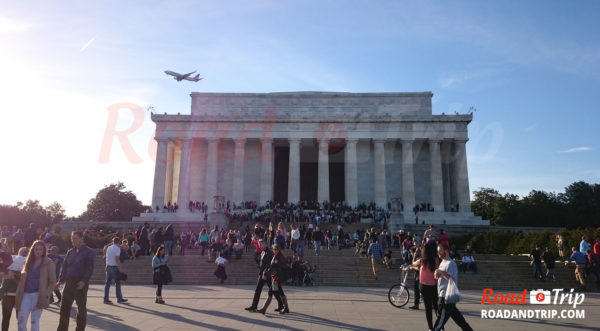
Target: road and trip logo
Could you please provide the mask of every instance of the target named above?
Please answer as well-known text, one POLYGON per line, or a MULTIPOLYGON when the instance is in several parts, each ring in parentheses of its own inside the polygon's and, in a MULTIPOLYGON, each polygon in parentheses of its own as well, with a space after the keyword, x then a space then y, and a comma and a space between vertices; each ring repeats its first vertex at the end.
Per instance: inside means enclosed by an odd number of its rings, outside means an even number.
POLYGON ((585 301, 585 293, 576 292, 572 289, 559 289, 545 290, 541 289, 528 291, 527 289, 520 292, 507 292, 495 291, 487 287, 483 292, 481 304, 487 306, 495 306, 481 310, 481 318, 490 319, 581 319, 585 318, 585 310, 576 308, 585 301))

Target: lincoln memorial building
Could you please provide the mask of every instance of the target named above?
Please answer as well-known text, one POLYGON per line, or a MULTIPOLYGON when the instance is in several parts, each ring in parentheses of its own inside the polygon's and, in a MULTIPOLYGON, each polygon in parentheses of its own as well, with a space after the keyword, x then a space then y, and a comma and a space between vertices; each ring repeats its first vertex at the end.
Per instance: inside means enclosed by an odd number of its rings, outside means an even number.
POLYGON ((427 223, 468 224, 490 224, 471 214, 466 146, 471 115, 432 115, 432 92, 400 93, 284 92, 280 93, 191 93, 191 114, 151 114, 156 126, 157 154, 152 198, 153 219, 168 217, 162 208, 170 202, 179 204, 178 217, 188 220, 202 219, 201 214, 189 213, 189 201, 207 203, 210 211, 217 210, 215 196, 236 205, 243 201, 256 201, 259 205, 269 201, 295 203, 302 201, 344 201, 350 205, 373 202, 391 212, 400 220, 414 223, 416 216, 427 223))

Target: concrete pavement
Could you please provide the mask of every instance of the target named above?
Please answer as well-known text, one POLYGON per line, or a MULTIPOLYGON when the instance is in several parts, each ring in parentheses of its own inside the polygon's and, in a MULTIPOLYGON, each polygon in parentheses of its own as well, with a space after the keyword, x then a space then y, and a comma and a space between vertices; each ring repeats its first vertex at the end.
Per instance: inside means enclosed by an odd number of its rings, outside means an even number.
MULTIPOLYGON (((166 305, 154 304, 155 287, 149 286, 123 286, 123 293, 130 301, 125 304, 116 304, 114 285, 111 289, 112 306, 103 304, 103 286, 92 285, 88 294, 88 330, 268 330, 427 330, 423 309, 415 311, 405 308, 399 309, 390 305, 387 299, 387 289, 375 288, 324 287, 286 287, 291 313, 282 316, 275 312, 276 302, 270 305, 268 315, 247 312, 243 308, 250 305, 254 287, 248 286, 166 286, 162 292, 166 305)), ((563 330, 567 329, 600 330, 600 294, 588 293, 583 304, 576 308, 585 310, 585 319, 515 320, 481 319, 481 309, 500 308, 505 309, 511 306, 481 306, 482 291, 463 291, 464 300, 458 306, 474 330, 563 330)), ((41 330, 55 330, 58 324, 58 306, 53 306, 42 313, 41 330)), ((74 330, 76 309, 74 304, 69 330, 74 330)), ((446 330, 459 330, 451 319, 446 326, 446 330)), ((17 330, 16 320, 13 316, 9 330, 17 330)), ((528 304, 518 308, 534 309, 542 306, 528 304)), ((558 306, 545 306, 546 310, 558 306)), ((264 291, 261 300, 267 295, 264 291)), ((566 305, 558 308, 568 309, 566 305)))

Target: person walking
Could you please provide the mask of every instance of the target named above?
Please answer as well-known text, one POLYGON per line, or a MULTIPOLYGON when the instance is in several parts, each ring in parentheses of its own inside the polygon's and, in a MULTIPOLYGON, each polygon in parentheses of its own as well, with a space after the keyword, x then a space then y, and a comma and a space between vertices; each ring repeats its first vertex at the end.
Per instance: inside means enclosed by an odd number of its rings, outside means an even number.
POLYGON ((162 245, 158 247, 158 248, 152 260, 153 276, 153 283, 157 285, 156 296, 155 303, 164 304, 165 302, 162 297, 162 286, 167 284, 172 281, 172 276, 170 270, 167 265, 168 261, 168 255, 166 255, 166 248, 162 245))
POLYGON ((572 248, 572 254, 569 259, 565 262, 565 266, 572 262, 576 263, 575 275, 576 281, 581 285, 584 290, 585 288, 585 267, 587 260, 585 254, 580 252, 574 245, 572 248))
POLYGON ((441 244, 437 245, 438 256, 441 261, 438 268, 434 273, 434 278, 437 279, 438 299, 438 315, 433 329, 436 331, 442 330, 448 319, 452 318, 457 325, 463 330, 472 330, 472 329, 456 306, 456 303, 446 303, 445 297, 451 281, 453 282, 453 286, 457 286, 458 269, 455 262, 449 257, 449 247, 441 244))
POLYGON ((56 281, 55 268, 54 262, 47 257, 47 252, 45 243, 40 240, 36 240, 31 246, 17 286, 15 300, 15 306, 17 310, 18 322, 18 331, 27 330, 27 323, 31 314, 31 330, 39 330, 40 321, 42 310, 49 307, 49 297, 54 285, 56 281))
POLYGON ((138 239, 140 245, 142 250, 142 255, 150 255, 149 251, 150 247, 149 236, 149 223, 146 222, 140 232, 140 235, 138 239))
POLYGON ((378 242, 378 238, 374 238, 372 243, 369 245, 367 253, 371 257, 372 267, 374 278, 375 280, 379 279, 377 277, 377 266, 380 262, 381 259, 383 255, 383 252, 381 247, 378 242))
POLYGON ((170 257, 173 255, 172 250, 175 238, 175 235, 173 227, 170 223, 165 229, 164 235, 163 238, 166 251, 170 257))
POLYGON ((120 240, 118 237, 114 237, 112 242, 114 243, 106 249, 106 279, 104 293, 104 304, 112 304, 112 301, 109 300, 109 293, 110 287, 113 281, 114 281, 116 289, 117 303, 124 303, 128 301, 128 299, 124 299, 122 294, 121 287, 120 275, 122 271, 121 267, 120 256, 121 253, 120 240))
MULTIPOLYGON (((204 256, 205 252, 206 249, 209 243, 209 235, 206 230, 205 228, 202 228, 198 238, 199 245, 200 245, 202 249, 201 252, 201 256, 204 256)), ((209 256, 208 260, 210 261, 210 253, 209 256)))
POLYGON ((545 276, 548 280, 551 273, 552 276, 553 281, 556 281, 555 264, 555 258, 549 247, 546 247, 544 253, 542 257, 546 268, 546 274, 545 276))
POLYGON ((531 265, 533 265, 534 269, 534 278, 538 279, 542 281, 544 280, 544 274, 542 268, 542 261, 541 256, 542 254, 539 245, 536 245, 529 255, 531 260, 531 265))
POLYGON ((438 299, 437 282, 434 276, 435 270, 439 267, 440 261, 437 255, 437 249, 435 243, 429 243, 422 247, 421 257, 413 263, 413 267, 419 268, 419 279, 420 289, 425 307, 425 314, 429 330, 433 330, 433 310, 437 312, 438 308, 437 303, 438 299))
MULTIPOLYGON (((421 297, 420 284, 420 269, 416 269, 414 274, 413 287, 415 295, 414 298, 414 302, 413 306, 410 306, 409 309, 418 310, 421 297)), ((412 259, 411 264, 421 259, 422 255, 422 250, 424 246, 420 241, 416 246, 412 248, 413 250, 412 259)), ((435 246, 434 242, 431 243, 435 246)))
POLYGON ((12 264, 8 266, 7 271, 2 281, 2 290, 4 294, 2 301, 2 331, 8 331, 13 308, 16 310, 15 303, 15 299, 17 286, 20 280, 22 270, 29 252, 29 247, 21 247, 18 251, 18 255, 14 256, 12 264))
POLYGON ((559 256, 563 262, 565 261, 564 248, 564 240, 562 235, 561 234, 557 234, 556 237, 556 245, 558 250, 559 256))
POLYGON ((73 231, 71 235, 71 240, 73 247, 68 251, 64 261, 58 281, 55 286, 55 291, 61 284, 65 284, 62 294, 59 325, 56 331, 68 331, 68 328, 72 305, 74 301, 77 303, 78 310, 76 319, 77 323, 76 331, 85 330, 87 318, 87 294, 89 286, 89 281, 93 273, 94 265, 95 252, 84 244, 83 232, 79 231, 73 231))
MULTIPOLYGON (((50 258, 55 264, 55 271, 56 279, 58 279, 60 272, 61 267, 64 261, 63 257, 59 255, 59 248, 56 246, 52 246, 50 250, 49 249, 48 258, 50 258)), ((56 305, 60 305, 61 300, 62 296, 59 290, 55 289, 53 293, 57 295, 57 300, 56 305)), ((50 299, 50 303, 53 303, 54 301, 53 295, 51 293, 50 299)))
MULTIPOLYGON (((259 270, 257 284, 254 294, 253 300, 251 305, 244 309, 251 312, 260 312, 264 314, 266 313, 266 310, 272 300, 273 292, 270 280, 270 275, 265 272, 269 267, 271 263, 273 256, 273 251, 267 246, 267 242, 263 239, 259 239, 258 243, 262 251, 260 255, 259 262, 259 270), (258 304, 262 290, 265 284, 267 284, 269 290, 267 299, 260 310, 258 310, 258 304)), ((278 301, 278 308, 281 309, 282 308, 282 304, 278 301)))
MULTIPOLYGON (((282 286, 289 276, 290 270, 290 266, 286 264, 286 259, 281 248, 278 244, 273 244, 273 256, 269 268, 265 272, 266 274, 270 274, 271 287, 274 295, 279 304, 280 301, 283 308, 278 312, 281 314, 289 313, 289 308, 287 298, 283 290, 282 286)), ((264 314, 270 301, 268 300, 263 307, 260 312, 264 314)))
POLYGON ((312 236, 313 238, 315 253, 316 256, 319 256, 320 252, 321 244, 322 243, 324 239, 324 235, 319 226, 316 226, 315 230, 312 236))

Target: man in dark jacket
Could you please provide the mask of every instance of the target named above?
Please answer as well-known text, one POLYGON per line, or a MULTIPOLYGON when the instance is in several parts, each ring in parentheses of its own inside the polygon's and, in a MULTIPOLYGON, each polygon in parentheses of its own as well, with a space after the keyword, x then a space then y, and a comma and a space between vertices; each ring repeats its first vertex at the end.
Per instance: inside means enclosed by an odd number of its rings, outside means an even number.
POLYGON ((25 232, 24 239, 25 243, 25 247, 31 247, 31 246, 36 239, 37 237, 37 230, 35 227, 35 223, 30 223, 29 227, 25 232))
POLYGON ((151 255, 149 251, 149 240, 148 236, 149 224, 145 223, 140 233, 139 242, 139 243, 141 247, 142 255, 151 255))
MULTIPOLYGON (((257 308, 260 296, 263 288, 266 283, 269 289, 269 295, 267 301, 263 307, 267 307, 271 300, 273 295, 271 285, 270 278, 270 274, 264 272, 270 267, 273 256, 273 251, 269 248, 264 240, 260 238, 259 245, 262 251, 260 256, 259 265, 259 272, 257 284, 253 300, 251 306, 244 309, 251 312, 257 312, 257 308)), ((278 309, 281 309, 282 303, 278 301, 278 309)))

